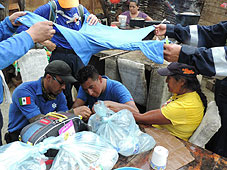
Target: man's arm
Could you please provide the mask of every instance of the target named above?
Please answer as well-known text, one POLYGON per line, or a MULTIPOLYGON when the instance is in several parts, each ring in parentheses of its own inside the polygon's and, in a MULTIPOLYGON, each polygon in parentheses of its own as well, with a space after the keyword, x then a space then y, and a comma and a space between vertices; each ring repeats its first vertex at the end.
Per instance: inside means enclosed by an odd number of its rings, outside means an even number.
POLYGON ((227 21, 224 21, 214 25, 209 26, 193 25, 188 26, 184 27, 179 24, 174 26, 175 25, 168 24, 166 29, 166 33, 169 37, 177 39, 179 42, 197 47, 204 47, 208 48, 215 47, 225 46, 226 42, 227 34, 227 21))
POLYGON ((85 103, 82 99, 78 98, 77 98, 74 103, 72 107, 73 108, 74 108, 85 105, 85 103))
POLYGON ((171 124, 171 121, 165 118, 161 112, 161 109, 155 109, 157 110, 152 110, 147 112, 143 114, 141 114, 137 112, 133 112, 133 115, 137 123, 148 124, 156 124, 160 125, 165 124, 171 124))
POLYGON ((217 78, 222 77, 222 78, 227 76, 227 46, 223 47, 218 47, 210 48, 208 49, 204 47, 196 48, 184 45, 181 50, 179 57, 178 62, 184 63, 195 66, 202 75, 211 76, 209 77, 213 76, 217 78))
MULTIPOLYGON (((205 26, 195 25, 191 26, 183 27, 179 25, 174 26, 172 25, 167 25, 166 31, 166 35, 175 38, 179 41, 193 46, 182 45, 182 49, 180 45, 172 44, 168 45, 164 45, 164 56, 167 61, 174 62, 179 62, 184 63, 195 66, 201 74, 209 76, 223 77, 227 77, 227 49, 226 45, 227 33, 227 20, 218 24, 210 26, 205 26)), ((165 25, 160 25, 157 29, 157 33, 161 34, 165 33, 165 25)))
POLYGON ((39 114, 39 115, 32 117, 34 118, 29 119, 29 123, 32 123, 38 120, 39 120, 45 116, 44 114, 39 114))
POLYGON ((129 91, 122 83, 115 81, 113 81, 113 85, 111 91, 111 92, 114 97, 111 101, 117 101, 115 102, 108 102, 107 100, 106 104, 108 104, 112 109, 110 110, 118 110, 118 111, 123 109, 127 109, 131 111, 134 111, 132 110, 139 112, 139 111, 129 91), (113 108, 116 107, 115 109, 113 108))
MULTIPOLYGON (((34 11, 35 14, 39 15, 48 20, 49 20, 50 7, 49 4, 45 4, 41 6, 34 11)), ((29 28, 27 26, 23 25, 22 25, 18 27, 16 31, 18 33, 22 33, 20 32, 25 31, 29 28)))
POLYGON ((182 45, 182 46, 175 44, 171 44, 169 45, 164 45, 164 56, 167 61, 172 62, 178 62, 187 64, 192 65, 196 67, 200 74, 208 76, 213 76, 218 77, 216 78, 223 77, 222 78, 227 76, 227 59, 226 61, 227 55, 227 46, 221 47, 215 47, 207 49, 208 48, 202 47, 199 48, 186 45, 182 45))
POLYGON ((1 70, 13 63, 13 62, 21 57, 25 54, 26 54, 29 49, 33 47, 35 42, 41 42, 52 38, 55 32, 53 28, 53 23, 49 21, 44 21, 46 22, 40 22, 35 24, 26 31, 9 38, 8 39, 1 42, 0 43, 0 68, 1 70))
POLYGON ((111 101, 104 101, 104 103, 106 106, 107 107, 115 112, 117 112, 123 109, 126 109, 130 111, 131 112, 139 112, 138 108, 136 106, 134 101, 130 101, 125 103, 124 104, 111 101))
POLYGON ((0 23, 0 39, 1 41, 8 38, 9 37, 13 35, 13 34, 16 30, 16 29, 12 24, 10 21, 9 17, 7 17, 1 22, 0 23))
POLYGON ((85 121, 89 119, 89 118, 92 113, 90 109, 90 107, 89 109, 86 105, 85 107, 85 102, 82 100, 78 98, 77 98, 73 105, 71 110, 70 111, 70 112, 76 114, 74 115, 80 116, 78 115, 82 116, 83 120, 85 120, 85 121))
MULTIPOLYGON (((36 105, 35 100, 31 91, 27 90, 26 88, 18 86, 14 91, 12 97, 13 103, 21 112, 26 119, 31 123, 43 116, 43 115, 40 110, 38 106, 36 105)), ((9 106, 11 107, 14 108, 16 108, 13 106, 9 106)))

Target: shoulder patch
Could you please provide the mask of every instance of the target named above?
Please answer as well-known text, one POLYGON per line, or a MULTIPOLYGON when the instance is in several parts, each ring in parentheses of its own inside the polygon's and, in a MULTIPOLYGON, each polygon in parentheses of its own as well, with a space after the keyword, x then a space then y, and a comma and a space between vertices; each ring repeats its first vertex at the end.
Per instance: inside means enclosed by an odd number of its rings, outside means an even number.
POLYGON ((20 99, 19 97, 19 102, 21 106, 26 105, 27 105, 31 104, 31 98, 29 97, 21 97, 20 99))

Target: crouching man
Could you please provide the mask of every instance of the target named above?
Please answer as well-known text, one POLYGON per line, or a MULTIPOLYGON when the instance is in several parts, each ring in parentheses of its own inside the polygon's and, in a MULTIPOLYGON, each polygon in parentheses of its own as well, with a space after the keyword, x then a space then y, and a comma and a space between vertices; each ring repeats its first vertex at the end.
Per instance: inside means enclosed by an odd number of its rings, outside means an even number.
POLYGON ((77 98, 73 106, 73 110, 76 115, 81 115, 85 121, 89 118, 92 113, 91 109, 92 109, 94 104, 99 100, 100 100, 104 101, 105 105, 109 108, 115 112, 117 112, 123 109, 127 109, 130 111, 134 111, 138 112, 138 108, 137 108, 133 99, 130 93, 126 87, 124 85, 117 81, 109 79, 107 76, 101 76, 95 68, 95 67, 91 65, 87 65, 78 71, 77 79, 81 85, 79 89, 77 98))
POLYGON ((8 133, 5 134, 5 139, 7 143, 18 141, 20 132, 25 126, 39 119, 49 112, 57 112, 62 111, 64 112, 68 110, 67 105, 66 99, 62 91, 65 90, 66 83, 75 83, 76 79, 72 76, 72 72, 70 67, 63 61, 59 60, 55 60, 47 65, 45 69, 45 73, 43 77, 36 81, 26 82, 17 87, 14 91, 12 97, 13 102, 10 106, 9 111, 9 116, 8 133))

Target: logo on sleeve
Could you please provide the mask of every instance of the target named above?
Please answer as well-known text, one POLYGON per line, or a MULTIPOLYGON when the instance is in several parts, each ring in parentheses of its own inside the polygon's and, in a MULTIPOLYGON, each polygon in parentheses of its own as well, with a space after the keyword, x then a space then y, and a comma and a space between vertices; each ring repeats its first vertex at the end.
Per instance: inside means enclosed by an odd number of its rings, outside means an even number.
POLYGON ((29 97, 22 97, 20 98, 19 99, 19 103, 21 106, 26 105, 32 104, 31 103, 31 98, 29 97))
POLYGON ((54 102, 52 105, 52 108, 54 108, 54 110, 57 106, 56 102, 55 104, 54 102))

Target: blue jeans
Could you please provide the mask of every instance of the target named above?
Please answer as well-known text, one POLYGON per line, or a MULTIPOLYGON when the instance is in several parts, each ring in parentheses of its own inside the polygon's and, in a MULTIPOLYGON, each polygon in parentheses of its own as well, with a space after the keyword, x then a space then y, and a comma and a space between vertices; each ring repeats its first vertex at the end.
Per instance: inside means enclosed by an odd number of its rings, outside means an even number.
POLYGON ((1 132, 3 125, 3 117, 0 109, 0 147, 2 144, 2 137, 1 132))

